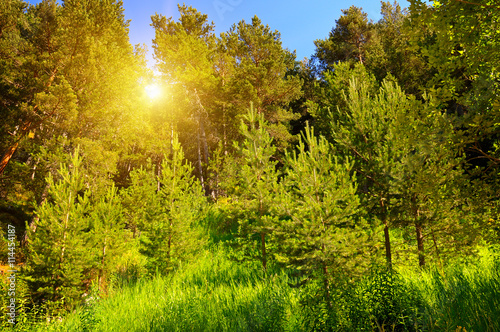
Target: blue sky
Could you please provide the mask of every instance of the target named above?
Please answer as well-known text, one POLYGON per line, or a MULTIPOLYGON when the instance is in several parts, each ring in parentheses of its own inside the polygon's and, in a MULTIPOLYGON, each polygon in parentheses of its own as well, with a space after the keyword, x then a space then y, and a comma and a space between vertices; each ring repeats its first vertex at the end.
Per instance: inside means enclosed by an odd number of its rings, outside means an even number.
MULTIPOLYGON (((291 50, 296 50, 298 61, 315 53, 314 40, 327 38, 329 32, 335 24, 335 20, 340 17, 342 9, 346 9, 352 5, 362 7, 370 19, 377 22, 380 18, 380 1, 376 0, 361 1, 357 0, 348 1, 324 0, 297 1, 273 0, 187 0, 183 2, 208 15, 208 20, 214 22, 217 34, 229 30, 232 25, 243 19, 250 23, 252 16, 257 15, 263 23, 269 25, 272 30, 278 30, 281 34, 283 46, 291 50)), ((150 16, 159 13, 167 17, 178 19, 177 0, 123 0, 126 18, 131 20, 130 27, 130 40, 132 44, 146 44, 151 54, 151 41, 154 37, 154 31, 150 24, 150 16)), ((408 1, 398 1, 403 8, 409 6, 408 1)), ((150 66, 154 64, 151 55, 148 57, 150 66)), ((36 3, 41 1, 31 0, 30 3, 36 3)))

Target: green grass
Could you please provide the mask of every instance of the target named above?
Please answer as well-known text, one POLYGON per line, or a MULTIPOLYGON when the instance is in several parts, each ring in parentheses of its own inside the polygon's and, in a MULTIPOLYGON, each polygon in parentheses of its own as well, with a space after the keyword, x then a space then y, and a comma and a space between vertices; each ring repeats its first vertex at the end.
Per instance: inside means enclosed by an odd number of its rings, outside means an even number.
POLYGON ((480 257, 467 263, 456 263, 441 271, 430 269, 426 271, 405 269, 393 274, 378 269, 356 282, 336 283, 337 287, 332 290, 330 302, 326 301, 320 290, 321 282, 308 284, 305 288, 292 288, 289 284, 293 282, 287 275, 276 270, 263 273, 259 263, 238 263, 228 260, 224 250, 218 249, 204 252, 196 261, 183 267, 173 276, 158 276, 152 279, 139 281, 112 292, 108 298, 92 301, 56 323, 19 326, 17 330, 34 331, 256 331, 493 331, 500 331, 500 260, 490 251, 484 251, 480 257))
POLYGON ((480 332, 487 331, 500 331, 500 261, 498 256, 487 250, 482 250, 478 258, 464 263, 452 265, 440 273, 436 268, 426 272, 414 271, 401 271, 407 284, 408 284, 420 294, 425 304, 425 308, 421 318, 421 324, 422 330, 431 331, 455 331, 465 328, 467 332, 474 331, 480 332))
POLYGON ((168 331, 284 331, 293 326, 293 308, 297 302, 295 292, 291 291, 287 284, 288 278, 283 274, 263 274, 258 264, 243 265, 227 260, 222 251, 206 252, 197 262, 185 267, 173 277, 157 277, 148 281, 139 281, 135 286, 126 288, 120 292, 69 315, 62 323, 39 327, 39 331, 121 331, 168 331))

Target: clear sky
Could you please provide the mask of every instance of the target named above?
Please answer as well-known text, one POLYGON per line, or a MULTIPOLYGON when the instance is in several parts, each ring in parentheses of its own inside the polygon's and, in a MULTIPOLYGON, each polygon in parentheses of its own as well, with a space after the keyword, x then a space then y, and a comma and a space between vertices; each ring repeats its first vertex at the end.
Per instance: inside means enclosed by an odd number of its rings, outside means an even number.
MULTIPOLYGON (((242 20, 249 22, 254 15, 258 16, 264 24, 269 25, 272 30, 278 30, 281 34, 283 46, 292 51, 296 50, 297 60, 309 58, 315 51, 314 40, 327 38, 329 32, 335 24, 335 20, 340 17, 342 9, 346 9, 353 5, 360 7, 368 14, 369 19, 377 22, 380 18, 380 1, 376 0, 363 1, 359 0, 344 1, 332 0, 303 0, 299 1, 281 0, 185 0, 184 3, 193 7, 202 13, 207 14, 209 21, 213 21, 217 34, 229 30, 232 25, 242 20)), ((126 18, 131 20, 130 25, 130 40, 132 44, 146 44, 152 53, 151 41, 154 37, 154 30, 150 25, 150 17, 156 13, 162 14, 167 17, 178 19, 177 0, 123 0, 126 18)), ((398 1, 403 8, 410 6, 406 0, 398 1)), ((151 55, 148 57, 150 66, 154 64, 151 55)), ((29 3, 38 3, 40 0, 30 0, 29 3)))

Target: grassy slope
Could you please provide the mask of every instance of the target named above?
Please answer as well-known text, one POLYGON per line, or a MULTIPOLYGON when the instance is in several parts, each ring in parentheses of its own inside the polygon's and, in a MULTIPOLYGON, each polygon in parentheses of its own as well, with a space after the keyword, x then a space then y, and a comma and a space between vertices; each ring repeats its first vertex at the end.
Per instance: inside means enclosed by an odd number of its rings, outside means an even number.
MULTIPOLYGON (((90 331, 164 331, 269 331, 285 329, 285 325, 295 330, 293 326, 292 310, 296 303, 296 295, 286 284, 287 279, 285 275, 273 275, 266 278, 257 265, 245 266, 228 261, 221 251, 213 253, 206 252, 196 263, 187 266, 173 277, 157 277, 152 280, 139 283, 100 302, 95 306, 90 306, 68 316, 62 324, 52 325, 50 329, 64 331, 82 331, 86 328, 90 331)), ((47 331, 49 327, 40 327, 39 331, 47 331)))
POLYGON ((405 269, 395 276, 375 272, 350 288, 337 292, 330 311, 308 292, 289 287, 287 275, 276 273, 265 277, 258 264, 243 265, 228 261, 221 250, 204 253, 195 263, 188 265, 172 277, 159 277, 130 286, 95 304, 87 306, 69 315, 60 323, 29 328, 30 331, 239 331, 294 331, 309 330, 313 327, 343 331, 409 330, 438 331, 475 331, 500 331, 500 262, 488 251, 474 263, 456 264, 444 271, 412 271, 405 269), (299 303, 299 299, 307 300, 309 295, 308 307, 305 311, 299 303))

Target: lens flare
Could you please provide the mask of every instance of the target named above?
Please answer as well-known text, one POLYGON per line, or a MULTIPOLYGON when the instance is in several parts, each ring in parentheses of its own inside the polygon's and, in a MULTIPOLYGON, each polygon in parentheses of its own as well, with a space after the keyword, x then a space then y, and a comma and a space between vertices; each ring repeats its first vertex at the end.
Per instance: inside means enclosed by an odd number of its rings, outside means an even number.
POLYGON ((156 84, 147 85, 145 89, 147 94, 151 100, 156 99, 161 96, 161 88, 156 84))

